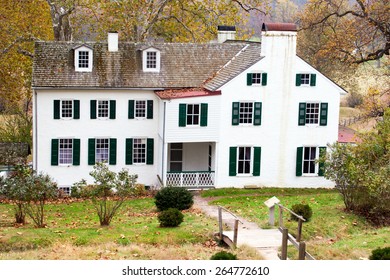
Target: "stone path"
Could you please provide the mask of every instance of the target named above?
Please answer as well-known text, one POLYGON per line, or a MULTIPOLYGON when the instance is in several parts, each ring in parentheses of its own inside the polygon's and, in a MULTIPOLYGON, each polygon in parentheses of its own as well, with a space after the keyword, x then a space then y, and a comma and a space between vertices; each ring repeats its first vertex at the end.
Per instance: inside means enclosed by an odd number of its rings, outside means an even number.
MULTIPOLYGON (((245 244, 256 249, 263 256, 265 260, 279 260, 278 253, 278 249, 281 245, 282 235, 278 229, 260 229, 256 223, 249 222, 242 218, 238 217, 243 223, 239 223, 237 243, 238 246, 245 244)), ((194 198, 194 206, 201 209, 203 212, 211 217, 218 219, 218 207, 214 205, 209 205, 206 199, 195 193, 194 198)), ((224 211, 223 212, 223 222, 231 229, 233 229, 234 221, 234 217, 230 214, 224 211)), ((233 240, 233 231, 224 231, 224 234, 233 240)))

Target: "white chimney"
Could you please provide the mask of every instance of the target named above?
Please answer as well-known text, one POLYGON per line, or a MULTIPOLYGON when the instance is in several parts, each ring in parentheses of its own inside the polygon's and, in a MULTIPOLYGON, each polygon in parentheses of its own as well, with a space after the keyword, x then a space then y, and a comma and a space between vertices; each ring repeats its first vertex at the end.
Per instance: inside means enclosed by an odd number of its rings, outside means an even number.
POLYGON ((226 41, 227 40, 235 40, 235 36, 236 32, 235 26, 218 26, 218 43, 222 43, 226 41))
POLYGON ((109 32, 108 35, 108 51, 111 52, 117 52, 118 50, 118 32, 109 32))
POLYGON ((285 57, 294 58, 296 54, 296 50, 297 30, 296 25, 292 23, 263 23, 262 27, 261 40, 261 56, 276 57, 285 57))

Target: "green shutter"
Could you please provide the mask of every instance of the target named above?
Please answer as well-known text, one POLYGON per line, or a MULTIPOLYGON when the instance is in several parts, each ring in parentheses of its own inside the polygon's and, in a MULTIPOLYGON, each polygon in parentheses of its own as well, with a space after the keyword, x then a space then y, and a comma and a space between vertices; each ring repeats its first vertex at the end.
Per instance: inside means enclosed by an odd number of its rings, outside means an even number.
POLYGON ((113 138, 110 138, 109 143, 109 164, 112 165, 116 165, 116 160, 117 154, 116 156, 117 150, 117 139, 113 138))
POLYGON ((296 86, 301 86, 301 74, 296 74, 296 86))
POLYGON ((187 112, 186 114, 187 105, 185 104, 179 104, 179 127, 185 127, 186 125, 186 116, 187 112))
POLYGON ((261 77, 262 86, 266 86, 267 84, 267 73, 262 73, 262 79, 261 77))
POLYGON ((261 147, 254 147, 254 153, 253 170, 253 176, 260 176, 261 162, 261 147))
POLYGON ((80 100, 73 100, 73 119, 80 119, 80 100))
POLYGON ((147 119, 153 119, 153 100, 147 100, 147 119))
POLYGON ((320 126, 327 126, 328 110, 328 103, 321 103, 320 106, 321 110, 320 108, 320 126))
POLYGON ((93 138, 89 138, 88 141, 88 165, 95 165, 95 139, 93 138))
POLYGON ((239 109, 240 103, 238 102, 233 102, 232 105, 232 125, 234 126, 239 125, 239 109))
POLYGON ((320 176, 324 176, 325 171, 324 168, 324 162, 321 160, 325 160, 326 151, 326 147, 319 147, 319 161, 320 159, 319 164, 318 175, 320 176))
POLYGON ((110 108, 108 109, 110 110, 109 115, 109 119, 115 119, 116 117, 116 101, 114 100, 110 100, 109 102, 110 106, 109 104, 110 108))
POLYGON ((300 126, 304 126, 306 123, 306 103, 299 103, 299 108, 298 125, 300 126))
POLYGON ((229 156, 229 176, 236 176, 237 172, 237 166, 236 168, 237 160, 237 147, 230 147, 229 156))
POLYGON ((73 159, 73 165, 78 166, 80 165, 80 139, 73 139, 73 149, 72 153, 73 159))
POLYGON ((97 105, 97 101, 95 100, 91 100, 90 103, 90 119, 96 119, 96 113, 97 105))
POLYGON ((126 148, 125 155, 125 164, 127 165, 131 165, 133 162, 132 158, 133 150, 133 139, 131 138, 126 138, 126 145, 125 150, 126 148))
POLYGON ((310 77, 310 86, 316 86, 316 74, 311 74, 310 77))
POLYGON ((247 73, 247 85, 250 86, 252 85, 252 73, 247 73))
POLYGON ((129 100, 128 103, 128 119, 134 119, 134 107, 135 101, 133 100, 129 100))
POLYGON ((148 138, 147 141, 147 159, 146 163, 149 165, 152 165, 154 162, 154 139, 152 138, 148 138))
POLYGON ((59 145, 59 140, 57 139, 52 139, 51 142, 51 165, 53 166, 57 166, 58 164, 59 145))
POLYGON ((200 122, 200 126, 207 126, 208 118, 208 104, 204 103, 202 103, 201 106, 201 111, 200 122))
POLYGON ((262 107, 262 103, 260 102, 255 102, 254 115, 254 125, 258 126, 261 125, 261 121, 262 107))
POLYGON ((302 176, 302 172, 303 156, 303 147, 299 147, 297 148, 296 165, 296 176, 302 176))
POLYGON ((54 100, 54 119, 60 119, 60 100, 54 100))

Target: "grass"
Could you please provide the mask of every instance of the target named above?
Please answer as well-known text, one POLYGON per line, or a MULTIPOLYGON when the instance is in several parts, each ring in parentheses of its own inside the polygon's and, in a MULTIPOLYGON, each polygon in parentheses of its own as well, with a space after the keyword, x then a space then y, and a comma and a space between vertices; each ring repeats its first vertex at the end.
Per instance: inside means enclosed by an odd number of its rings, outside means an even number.
MULTIPOLYGON (((330 189, 300 189, 262 188, 260 189, 225 189, 209 190, 202 193, 202 196, 212 199, 210 203, 224 206, 238 215, 244 218, 257 223, 261 228, 269 228, 268 221, 268 209, 263 202, 273 196, 278 197, 283 205, 289 208, 298 203, 309 204, 313 210, 313 215, 311 221, 303 224, 303 238, 307 243, 307 250, 318 259, 353 259, 368 258, 372 250, 377 248, 390 246, 390 227, 376 228, 367 223, 365 219, 350 213, 344 211, 344 205, 341 197, 336 190, 330 189)), ((287 212, 284 216, 284 224, 288 228, 290 233, 294 235, 297 230, 297 222, 291 221, 287 212)), ((278 214, 276 214, 276 219, 278 222, 278 214)))
MULTIPOLYGON (((46 219, 47 227, 39 229, 34 227, 32 222, 22 226, 14 226, 8 222, 13 221, 13 213, 11 204, 0 204, 0 220, 7 222, 0 223, 0 259, 209 259, 211 255, 220 250, 212 236, 218 227, 216 221, 202 214, 200 210, 194 208, 184 211, 184 222, 177 228, 160 228, 157 218, 157 213, 152 197, 127 200, 109 227, 100 227, 98 218, 90 201, 71 201, 48 204, 46 210, 46 219)), ((241 249, 234 252, 242 259, 260 259, 259 255, 248 249, 241 249)))

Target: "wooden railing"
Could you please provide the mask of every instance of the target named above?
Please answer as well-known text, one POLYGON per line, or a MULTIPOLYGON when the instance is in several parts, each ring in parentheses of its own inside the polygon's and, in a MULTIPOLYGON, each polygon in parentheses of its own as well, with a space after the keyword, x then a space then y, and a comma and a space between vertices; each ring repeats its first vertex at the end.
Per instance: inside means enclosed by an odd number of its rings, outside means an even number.
POLYGON ((205 187, 213 187, 215 183, 215 171, 185 171, 183 172, 167 172, 166 185, 171 186, 176 186, 196 188, 205 187))
POLYGON ((306 251, 306 243, 300 239, 302 239, 302 225, 306 220, 301 216, 297 214, 291 210, 278 203, 274 205, 279 206, 279 230, 282 234, 282 246, 280 258, 282 260, 287 260, 287 256, 288 240, 294 245, 294 247, 298 249, 298 259, 301 260, 309 259, 314 260, 316 259, 306 251), (284 227, 283 218, 283 213, 284 209, 293 215, 298 218, 297 234, 295 239, 290 233, 289 235, 288 229, 284 227))
MULTIPOLYGON (((231 242, 229 238, 224 239, 226 238, 225 237, 223 233, 223 219, 222 212, 223 210, 227 212, 236 219, 234 219, 233 238, 233 247, 237 247, 238 231, 238 225, 239 221, 242 225, 243 222, 239 220, 237 216, 230 211, 225 208, 221 206, 218 206, 218 212, 219 232, 219 236, 220 240, 224 240, 226 244, 227 243, 231 242)), ((227 244, 230 245, 232 244, 227 244)))

